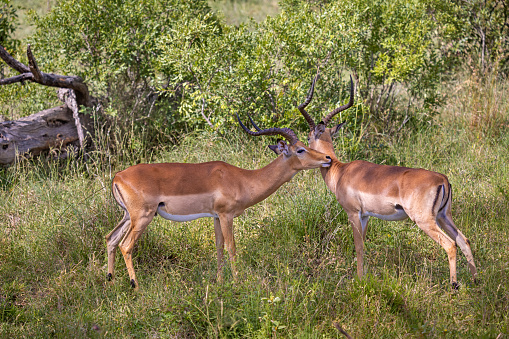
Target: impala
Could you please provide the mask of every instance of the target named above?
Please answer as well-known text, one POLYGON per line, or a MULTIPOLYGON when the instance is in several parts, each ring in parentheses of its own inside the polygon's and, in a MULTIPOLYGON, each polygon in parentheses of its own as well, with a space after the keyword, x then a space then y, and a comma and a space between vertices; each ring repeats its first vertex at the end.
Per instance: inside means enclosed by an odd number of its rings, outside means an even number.
MULTIPOLYGON (((311 148, 326 154, 332 158, 332 164, 327 168, 321 168, 321 174, 328 188, 332 191, 347 214, 352 227, 357 258, 357 274, 360 279, 363 275, 363 248, 367 230, 369 217, 375 217, 383 220, 394 221, 410 218, 430 237, 445 249, 448 256, 450 273, 450 282, 454 290, 458 288, 456 272, 456 254, 458 245, 466 257, 471 273, 475 280, 477 272, 469 241, 454 224, 451 213, 452 193, 451 185, 445 175, 428 170, 375 164, 370 162, 357 160, 349 163, 341 163, 335 155, 332 138, 336 135, 344 123, 329 128, 325 127, 335 115, 353 105, 354 86, 351 78, 350 98, 349 103, 335 109, 316 124, 305 109, 312 99, 317 75, 313 81, 306 100, 298 108, 308 123, 310 129, 308 140, 311 148)), ((277 153, 278 149, 272 149, 277 153)))
POLYGON ((157 215, 169 220, 183 222, 205 217, 214 217, 214 224, 218 269, 218 281, 222 281, 222 261, 225 242, 229 255, 234 279, 237 273, 234 266, 235 252, 235 245, 233 227, 233 219, 243 213, 245 209, 263 200, 275 192, 280 186, 289 181, 298 171, 330 166, 331 160, 330 156, 308 148, 300 141, 292 130, 287 128, 271 128, 254 132, 246 128, 237 116, 240 125, 251 136, 268 135, 279 135, 287 139, 289 144, 281 139, 275 147, 280 156, 263 168, 255 170, 242 169, 221 161, 215 161, 195 164, 181 163, 138 164, 116 174, 112 183, 112 189, 115 200, 125 212, 123 219, 106 237, 108 256, 108 280, 112 280, 114 276, 115 253, 118 246, 122 252, 128 271, 132 287, 137 289, 138 285, 132 261, 132 253, 134 245, 152 220, 157 215))

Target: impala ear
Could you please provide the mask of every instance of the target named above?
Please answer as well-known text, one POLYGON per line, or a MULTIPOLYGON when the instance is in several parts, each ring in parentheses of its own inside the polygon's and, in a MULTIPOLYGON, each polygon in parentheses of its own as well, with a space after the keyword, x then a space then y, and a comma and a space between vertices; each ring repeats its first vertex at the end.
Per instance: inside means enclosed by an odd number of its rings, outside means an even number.
POLYGON ((338 125, 331 129, 331 136, 334 137, 336 136, 339 131, 343 126, 344 124, 345 126, 345 122, 339 124, 338 125))
POLYGON ((322 122, 320 122, 320 123, 316 125, 314 131, 315 139, 318 139, 322 135, 325 130, 325 124, 322 122))
POLYGON ((278 155, 280 155, 281 154, 279 149, 278 146, 279 145, 268 145, 269 149, 270 149, 275 153, 278 155))
POLYGON ((282 152, 279 145, 280 142, 284 140, 278 138, 277 140, 277 144, 275 145, 268 145, 269 149, 271 149, 276 155, 280 155, 282 152))
POLYGON ((284 140, 279 140, 276 146, 277 150, 275 150, 273 151, 277 154, 283 154, 287 157, 290 153, 289 148, 287 144, 284 140))

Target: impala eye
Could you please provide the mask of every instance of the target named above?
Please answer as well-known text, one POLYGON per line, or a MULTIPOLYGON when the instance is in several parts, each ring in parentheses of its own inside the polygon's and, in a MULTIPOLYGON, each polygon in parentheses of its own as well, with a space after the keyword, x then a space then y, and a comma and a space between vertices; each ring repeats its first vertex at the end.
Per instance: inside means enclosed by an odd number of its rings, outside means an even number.
POLYGON ((300 153, 298 154, 305 152, 305 149, 299 149, 298 151, 297 149, 297 153, 300 153))

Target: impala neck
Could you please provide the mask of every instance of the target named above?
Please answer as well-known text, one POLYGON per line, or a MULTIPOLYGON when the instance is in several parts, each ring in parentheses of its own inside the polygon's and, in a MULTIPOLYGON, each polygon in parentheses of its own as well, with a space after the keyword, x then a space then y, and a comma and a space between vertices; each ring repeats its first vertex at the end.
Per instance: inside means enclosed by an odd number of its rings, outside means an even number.
POLYGON ((250 192, 250 197, 254 204, 263 200, 275 192, 283 184, 291 180, 294 175, 300 171, 295 169, 290 166, 289 161, 284 155, 280 155, 280 156, 263 168, 251 171, 250 176, 255 180, 246 183, 250 192))
POLYGON ((336 192, 336 186, 344 163, 340 162, 336 156, 332 142, 333 141, 329 141, 317 140, 313 148, 317 151, 321 152, 331 157, 332 161, 330 167, 323 168, 325 167, 320 168, 321 173, 324 180, 328 188, 334 193, 336 192))

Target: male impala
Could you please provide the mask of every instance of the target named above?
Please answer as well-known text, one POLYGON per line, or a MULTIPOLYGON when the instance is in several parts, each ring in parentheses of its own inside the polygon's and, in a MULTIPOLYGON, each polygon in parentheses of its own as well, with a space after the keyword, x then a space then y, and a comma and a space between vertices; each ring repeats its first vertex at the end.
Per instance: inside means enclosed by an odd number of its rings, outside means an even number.
POLYGON ((338 201, 347 214, 352 226, 357 257, 357 274, 360 278, 363 274, 363 246, 366 236, 368 221, 370 216, 389 221, 403 220, 409 217, 413 221, 429 236, 444 248, 448 256, 450 272, 450 281, 454 289, 458 288, 456 273, 456 253, 458 244, 466 257, 471 272, 475 280, 477 272, 469 242, 453 223, 451 211, 452 192, 450 183, 445 175, 427 170, 394 166, 381 165, 359 160, 344 164, 338 160, 335 154, 332 139, 344 123, 338 125, 333 128, 326 128, 332 117, 353 105, 353 83, 351 79, 350 99, 349 103, 333 110, 316 125, 310 115, 304 109, 311 101, 317 76, 314 80, 304 103, 298 107, 301 113, 309 124, 310 129, 308 140, 311 148, 329 155, 333 159, 330 167, 321 169, 322 176, 328 188, 335 194, 338 201))
POLYGON ((234 266, 235 247, 233 227, 233 219, 243 213, 245 209, 263 200, 269 196, 301 170, 330 166, 331 160, 329 156, 306 147, 289 128, 272 128, 254 132, 247 129, 239 119, 239 123, 247 133, 254 136, 265 135, 279 135, 289 140, 289 145, 284 141, 279 141, 276 147, 278 151, 282 155, 263 168, 256 170, 246 170, 218 161, 195 164, 179 163, 141 164, 130 167, 116 174, 112 183, 112 189, 115 200, 125 212, 123 219, 106 237, 108 254, 108 280, 113 279, 116 248, 120 246, 128 271, 132 287, 138 288, 131 255, 136 242, 157 214, 166 219, 182 222, 204 217, 214 218, 218 268, 218 280, 222 281, 222 260, 225 241, 229 254, 233 275, 237 276, 234 266))

